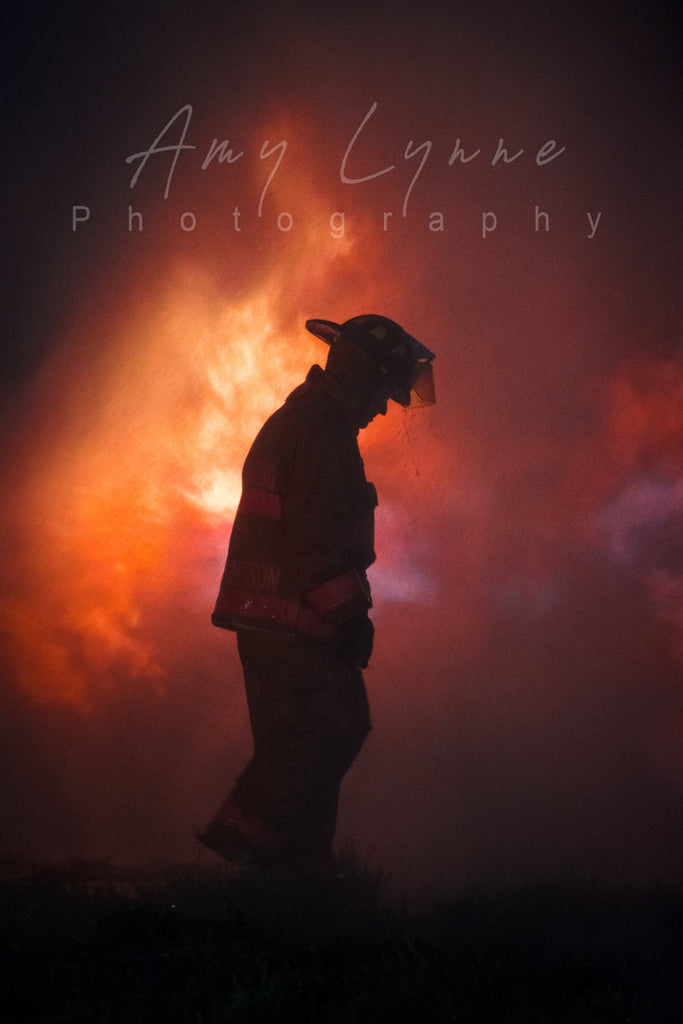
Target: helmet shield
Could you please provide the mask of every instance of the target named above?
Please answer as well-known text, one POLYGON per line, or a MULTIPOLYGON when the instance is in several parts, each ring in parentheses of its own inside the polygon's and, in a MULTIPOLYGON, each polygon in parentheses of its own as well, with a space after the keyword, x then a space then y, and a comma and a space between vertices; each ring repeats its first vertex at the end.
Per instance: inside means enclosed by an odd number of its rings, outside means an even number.
POLYGON ((346 321, 340 325, 331 321, 314 319, 306 321, 306 328, 330 346, 341 337, 355 345, 370 357, 386 380, 388 396, 402 406, 411 408, 435 403, 434 381, 431 363, 435 356, 432 352, 410 335, 399 325, 385 317, 374 315, 362 315, 346 321))
POLYGON ((401 403, 406 405, 411 408, 427 405, 432 405, 436 403, 433 370, 431 360, 424 360, 416 363, 414 379, 409 394, 409 399, 407 403, 401 403))

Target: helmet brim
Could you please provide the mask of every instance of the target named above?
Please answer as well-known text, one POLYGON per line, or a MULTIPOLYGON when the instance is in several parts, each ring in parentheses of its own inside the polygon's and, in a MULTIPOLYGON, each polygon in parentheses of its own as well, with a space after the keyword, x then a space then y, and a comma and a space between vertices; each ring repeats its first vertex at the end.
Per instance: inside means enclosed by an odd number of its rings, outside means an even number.
POLYGON ((340 325, 331 321, 319 319, 310 319, 305 322, 306 329, 328 345, 330 345, 340 337, 342 332, 340 325))

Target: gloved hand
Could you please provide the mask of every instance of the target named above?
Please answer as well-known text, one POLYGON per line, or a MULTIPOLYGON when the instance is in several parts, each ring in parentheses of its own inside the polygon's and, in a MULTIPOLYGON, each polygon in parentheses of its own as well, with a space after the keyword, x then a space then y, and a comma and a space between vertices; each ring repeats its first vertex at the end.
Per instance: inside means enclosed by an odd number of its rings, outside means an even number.
POLYGON ((337 653, 339 658, 360 668, 367 668, 373 647, 374 633, 374 626, 367 613, 362 613, 337 625, 340 637, 337 653))

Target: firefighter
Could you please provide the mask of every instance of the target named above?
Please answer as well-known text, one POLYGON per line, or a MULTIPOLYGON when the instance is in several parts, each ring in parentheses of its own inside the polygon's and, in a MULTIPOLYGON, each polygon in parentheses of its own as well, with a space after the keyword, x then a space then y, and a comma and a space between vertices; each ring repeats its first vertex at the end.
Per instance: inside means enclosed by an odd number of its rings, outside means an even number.
POLYGON ((367 667, 373 646, 372 602, 366 572, 375 559, 373 532, 376 491, 366 479, 357 434, 377 415, 385 415, 389 399, 405 407, 435 403, 431 352, 393 321, 377 315, 363 315, 339 324, 324 320, 307 320, 306 328, 330 346, 324 371, 318 364, 261 428, 244 462, 241 493, 212 622, 236 633, 253 739, 253 754, 230 794, 198 839, 222 858, 322 871, 331 865, 340 783, 372 728, 362 670, 367 667))

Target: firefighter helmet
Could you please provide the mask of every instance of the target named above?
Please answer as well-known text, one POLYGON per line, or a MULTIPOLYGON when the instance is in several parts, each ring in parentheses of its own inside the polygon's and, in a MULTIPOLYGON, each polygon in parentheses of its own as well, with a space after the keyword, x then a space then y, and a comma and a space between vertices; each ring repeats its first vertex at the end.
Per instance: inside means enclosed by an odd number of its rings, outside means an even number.
POLYGON ((389 397, 406 408, 436 403, 431 362, 436 356, 394 321, 380 315, 361 315, 350 319, 341 324, 319 319, 308 319, 305 325, 309 331, 332 347, 340 338, 350 342, 370 357, 378 368, 387 378, 389 397))

